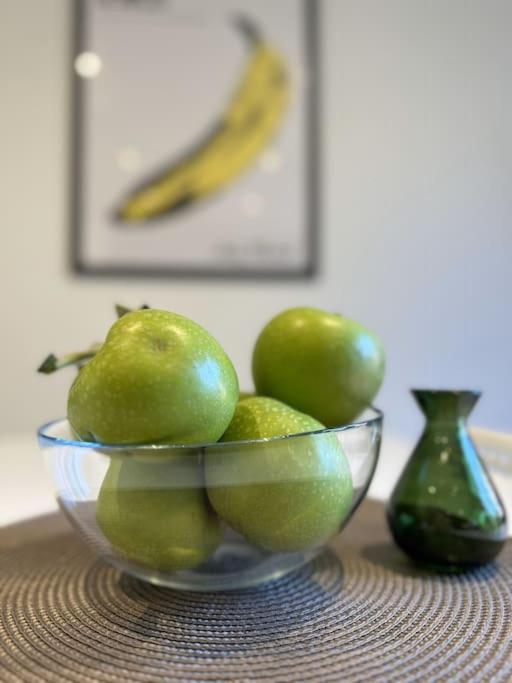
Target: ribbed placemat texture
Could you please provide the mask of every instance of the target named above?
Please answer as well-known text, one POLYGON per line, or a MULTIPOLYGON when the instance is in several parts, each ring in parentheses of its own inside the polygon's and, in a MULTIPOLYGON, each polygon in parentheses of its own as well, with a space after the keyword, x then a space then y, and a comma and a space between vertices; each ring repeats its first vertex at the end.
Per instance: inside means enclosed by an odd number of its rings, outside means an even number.
POLYGON ((0 681, 44 681, 80 682, 237 681, 508 681, 512 680, 512 544, 508 544, 496 564, 461 575, 440 576, 415 569, 392 545, 383 524, 383 507, 367 501, 329 553, 325 553, 308 566, 262 588, 232 593, 193 594, 156 588, 123 575, 97 560, 70 531, 48 534, 48 520, 0 533, 0 681), (29 530, 30 539, 13 545, 12 540, 29 530))

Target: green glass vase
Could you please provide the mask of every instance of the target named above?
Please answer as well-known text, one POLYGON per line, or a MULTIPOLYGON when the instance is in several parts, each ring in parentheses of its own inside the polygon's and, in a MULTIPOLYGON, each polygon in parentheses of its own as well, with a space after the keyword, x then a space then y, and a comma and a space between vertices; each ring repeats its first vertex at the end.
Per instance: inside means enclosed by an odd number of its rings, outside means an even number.
POLYGON ((489 562, 498 554, 507 537, 506 515, 504 507, 482 462, 467 429, 466 419, 480 396, 476 391, 448 391, 412 390, 413 394, 426 417, 426 424, 422 435, 393 491, 387 510, 388 523, 397 545, 416 561, 440 568, 460 570, 489 562))

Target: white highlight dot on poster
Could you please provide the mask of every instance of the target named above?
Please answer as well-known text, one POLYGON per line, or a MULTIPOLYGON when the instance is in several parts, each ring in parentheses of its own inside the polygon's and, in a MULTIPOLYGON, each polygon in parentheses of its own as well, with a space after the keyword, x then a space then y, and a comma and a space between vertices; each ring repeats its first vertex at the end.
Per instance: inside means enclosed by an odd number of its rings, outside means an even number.
POLYGON ((272 173, 277 172, 281 168, 282 164, 282 159, 280 155, 277 150, 271 149, 267 149, 262 155, 260 161, 260 167, 264 172, 268 173, 272 173))
POLYGON ((127 146, 120 149, 117 155, 117 164, 124 172, 133 172, 139 169, 141 162, 141 158, 139 150, 132 146, 127 146))
POLYGON ((80 77, 87 78, 94 78, 98 76, 101 71, 103 66, 101 58, 95 52, 81 52, 76 58, 74 64, 75 70, 80 77))
POLYGON ((259 216, 263 212, 264 208, 264 200, 263 196, 255 193, 247 193, 243 195, 241 203, 242 207, 242 211, 248 216, 253 217, 259 216))

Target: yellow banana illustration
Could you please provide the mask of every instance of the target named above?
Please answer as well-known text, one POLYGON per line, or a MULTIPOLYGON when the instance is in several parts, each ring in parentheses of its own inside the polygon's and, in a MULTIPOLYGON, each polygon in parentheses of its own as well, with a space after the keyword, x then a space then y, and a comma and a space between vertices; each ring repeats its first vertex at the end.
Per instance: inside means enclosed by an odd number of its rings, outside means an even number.
POLYGON ((237 26, 250 41, 251 54, 240 83, 220 120, 212 132, 193 149, 132 191, 124 200, 118 211, 118 217, 125 222, 140 222, 172 212, 205 198, 222 189, 249 167, 263 150, 282 122, 290 97, 290 80, 284 59, 278 52, 264 41, 252 23, 245 19, 237 19, 237 26))

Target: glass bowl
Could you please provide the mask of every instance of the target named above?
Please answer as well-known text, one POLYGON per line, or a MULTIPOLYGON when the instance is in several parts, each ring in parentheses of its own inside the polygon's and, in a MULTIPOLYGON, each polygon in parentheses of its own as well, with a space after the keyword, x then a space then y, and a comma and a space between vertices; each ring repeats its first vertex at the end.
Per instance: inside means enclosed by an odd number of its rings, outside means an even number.
POLYGON ((74 440, 67 420, 51 422, 40 428, 38 435, 46 464, 52 476, 58 502, 73 527, 99 557, 124 572, 159 586, 198 591, 228 590, 253 586, 279 577, 311 560, 324 548, 331 537, 340 533, 366 494, 377 464, 382 430, 382 413, 372 407, 358 421, 332 429, 261 440, 204 444, 195 446, 153 445, 113 446, 74 440))

